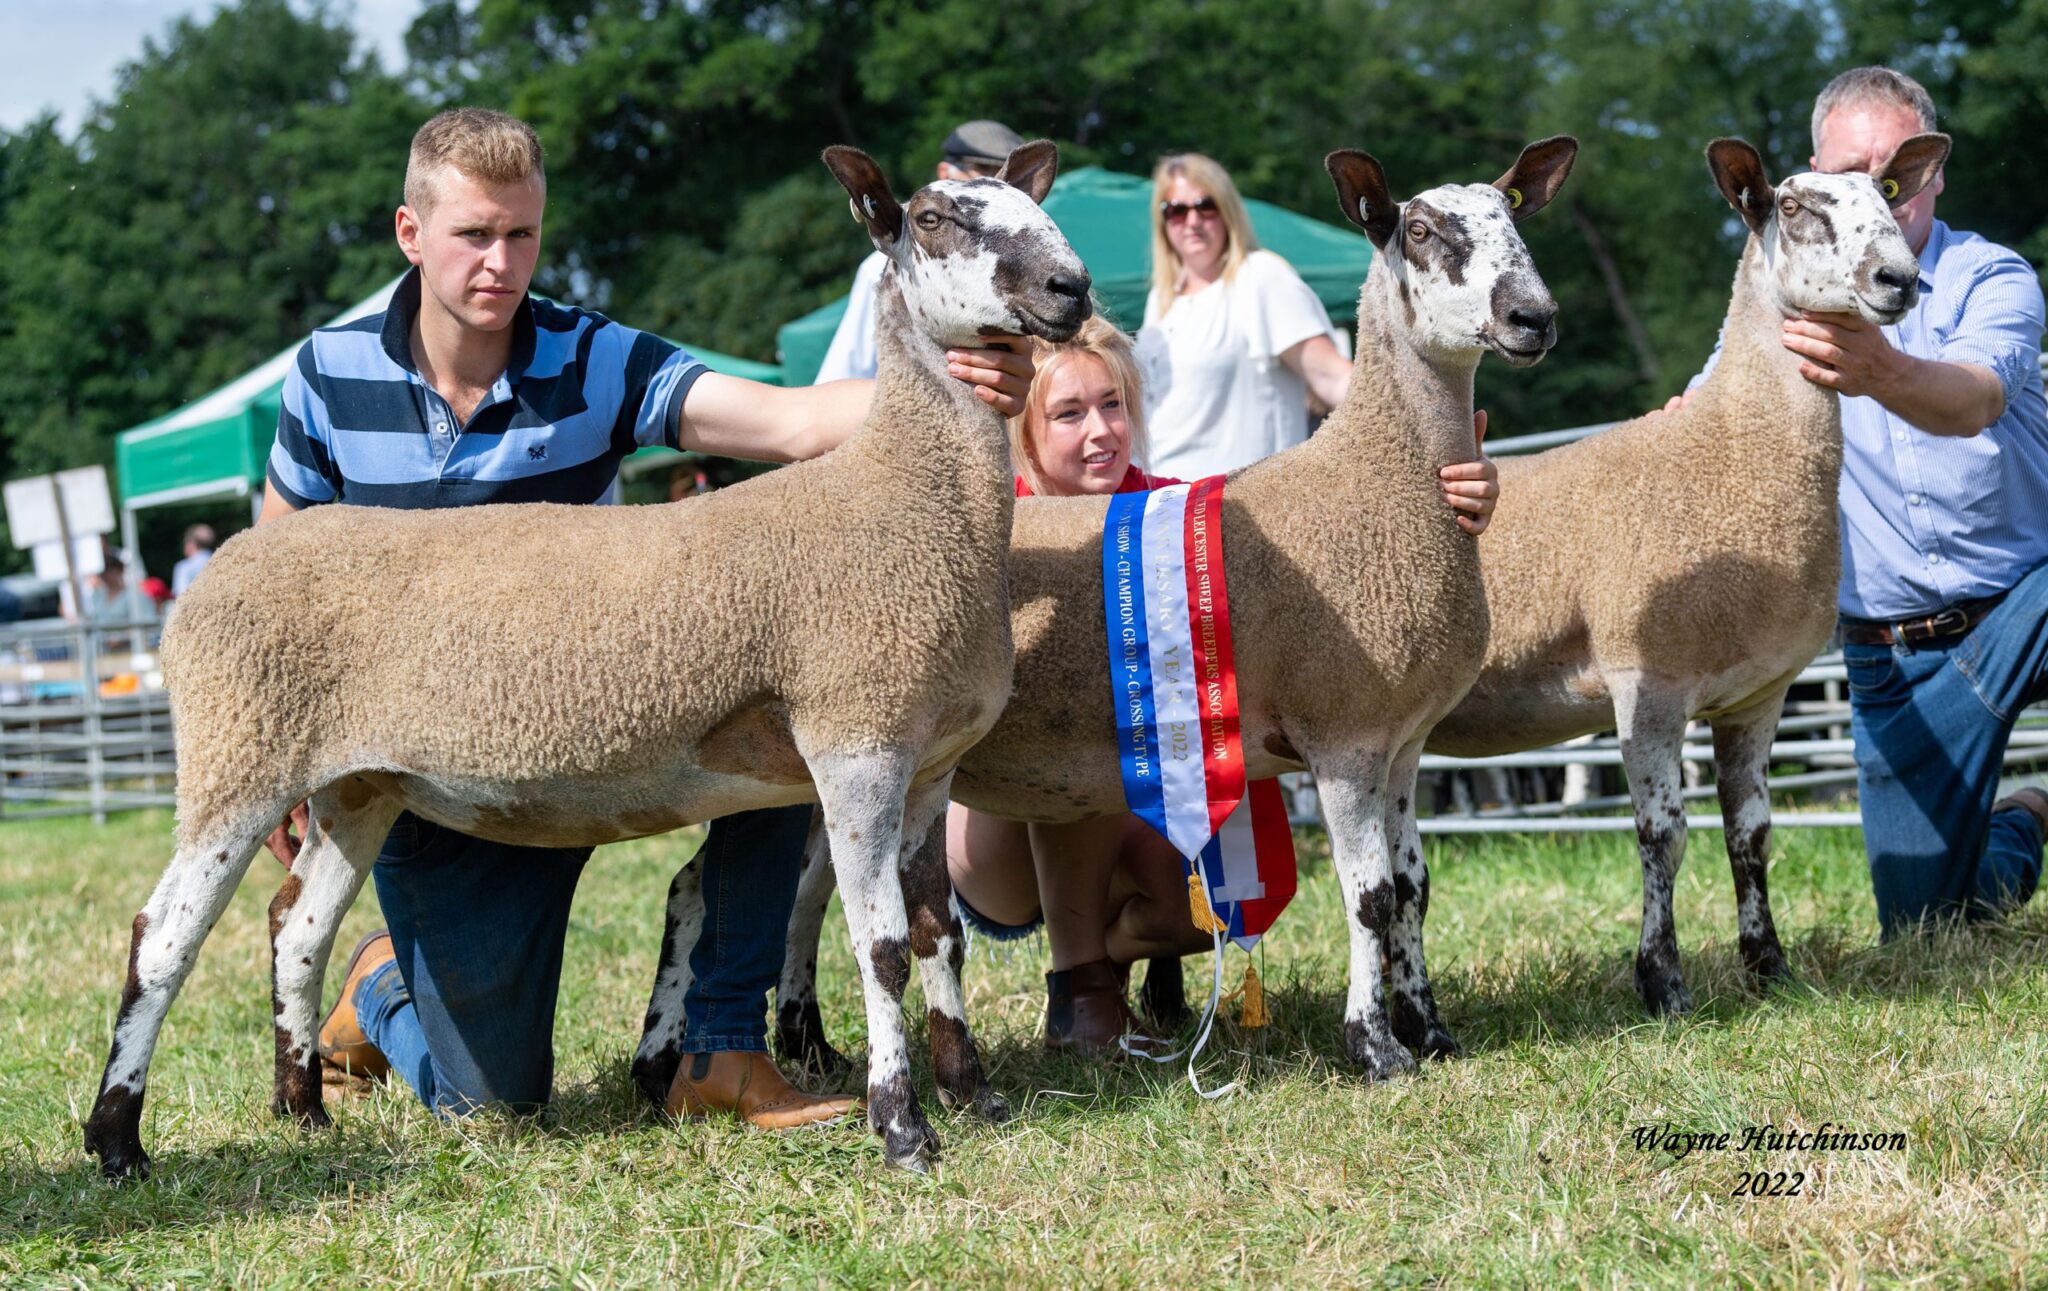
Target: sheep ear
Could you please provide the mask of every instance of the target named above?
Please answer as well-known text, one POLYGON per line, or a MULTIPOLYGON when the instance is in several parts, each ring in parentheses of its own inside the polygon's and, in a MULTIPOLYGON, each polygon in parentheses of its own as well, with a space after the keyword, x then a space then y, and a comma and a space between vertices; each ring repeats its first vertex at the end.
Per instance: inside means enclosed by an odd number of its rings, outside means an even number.
POLYGON ((1950 136, 1940 133, 1924 133, 1907 139, 1901 143, 1876 177, 1880 190, 1888 204, 1895 207, 1913 199, 1936 177, 1950 152, 1952 142, 1950 136))
POLYGON ((1390 195, 1380 163, 1370 155, 1359 150, 1343 149, 1328 153, 1324 164, 1335 185, 1341 209, 1346 218, 1363 230, 1376 247, 1383 250, 1399 223, 1399 206, 1390 195))
POLYGON ((1760 233, 1771 215, 1775 202, 1775 190, 1767 178, 1762 160, 1756 149, 1745 141, 1731 138, 1720 138, 1710 143, 1706 151, 1708 163, 1720 192, 1753 232, 1760 233))
POLYGON ((1579 146, 1576 137, 1561 135, 1531 143, 1523 150, 1515 164, 1493 184, 1508 200, 1513 219, 1519 221, 1535 213, 1553 200, 1571 171, 1579 146))
POLYGON ((864 224, 878 247, 892 245, 900 238, 904 225, 903 209, 893 196, 886 178, 878 164, 864 152, 848 146, 836 145, 824 149, 822 160, 848 194, 855 217, 864 224))
POLYGON ((1058 169, 1058 149, 1053 142, 1041 139, 1023 144, 1012 151, 996 178, 1022 190, 1036 203, 1041 204, 1049 192, 1058 169))

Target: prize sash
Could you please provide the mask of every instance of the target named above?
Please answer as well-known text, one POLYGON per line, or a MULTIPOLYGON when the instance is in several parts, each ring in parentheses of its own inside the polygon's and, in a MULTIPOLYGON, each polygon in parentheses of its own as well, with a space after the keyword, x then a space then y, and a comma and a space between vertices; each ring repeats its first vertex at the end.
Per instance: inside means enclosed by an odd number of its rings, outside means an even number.
POLYGON ((1104 526, 1103 561, 1107 642, 1125 794, 1131 809, 1172 843, 1189 864, 1192 909, 1199 927, 1205 914, 1224 935, 1249 951, 1295 893, 1295 857, 1282 794, 1276 781, 1245 782, 1221 532, 1223 476, 1148 491, 1112 495, 1104 526))

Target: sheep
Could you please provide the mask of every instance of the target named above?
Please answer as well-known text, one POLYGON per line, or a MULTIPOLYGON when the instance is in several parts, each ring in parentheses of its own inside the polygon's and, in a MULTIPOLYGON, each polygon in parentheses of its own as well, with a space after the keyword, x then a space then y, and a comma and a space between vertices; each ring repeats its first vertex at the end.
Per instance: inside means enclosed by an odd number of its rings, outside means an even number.
MULTIPOLYGON (((1501 465, 1501 499, 1488 532, 1483 567, 1493 632, 1480 679, 1429 739, 1430 751, 1473 757, 1519 751, 1606 729, 1618 729, 1632 799, 1645 889, 1634 981, 1651 1012, 1678 1015, 1692 1006, 1680 967, 1670 902, 1687 835, 1681 796, 1680 751, 1689 719, 1711 724, 1721 811, 1737 899, 1740 955, 1755 982, 1789 977, 1765 890, 1771 815, 1765 784, 1769 751, 1788 686, 1831 636, 1839 571, 1837 490, 1843 454, 1838 396, 1801 378, 1798 359, 1780 345, 1780 322, 1803 311, 1855 312, 1879 325, 1898 322, 1916 303, 1919 267, 1888 209, 1928 184, 1948 153, 1945 135, 1908 139, 1873 177, 1860 174, 1801 174, 1772 187, 1756 150, 1740 140, 1718 139, 1706 151, 1715 184, 1751 230, 1735 278, 1719 363, 1682 409, 1639 418, 1570 445, 1501 465)), ((1420 917, 1398 924, 1419 935, 1420 917)))
MULTIPOLYGON (((1361 227, 1379 251, 1361 289, 1359 346, 1348 396, 1307 443, 1229 475, 1222 509, 1246 774, 1254 779, 1307 768, 1316 773, 1349 913, 1351 960, 1344 1028, 1346 1057, 1377 1079, 1414 1069, 1410 1047, 1438 1056, 1457 1050, 1430 997, 1421 960, 1404 961, 1389 935, 1400 895, 1426 884, 1412 805, 1423 738, 1479 674, 1488 620, 1477 549, 1437 494, 1438 468, 1474 457, 1472 377, 1487 350, 1519 368, 1537 363, 1555 342, 1554 305, 1515 226, 1557 195, 1577 153, 1571 137, 1532 142, 1494 184, 1443 185, 1397 205, 1377 161, 1361 151, 1335 151, 1326 160, 1345 217, 1361 227), (1392 948, 1392 1024, 1382 994, 1382 947, 1392 948)), ((1104 637, 1101 546, 1107 498, 1030 498, 1018 506, 1008 568, 1017 665, 1012 699, 989 735, 962 757, 951 788, 955 801, 1016 820, 1063 821, 1126 811, 1104 637)), ((797 902, 777 1005, 781 1051, 817 1069, 835 1066, 815 1005, 815 944, 832 881, 813 853, 797 902)), ((678 1014, 688 967, 671 953, 658 976, 649 1021, 678 1014)), ((651 1028, 635 1060, 647 1090, 672 1068, 651 1028)), ((670 917, 687 919, 695 903, 688 874, 679 877, 670 917)), ((925 844, 943 857, 942 827, 925 844)))
MULTIPOLYGON (((167 1009, 262 839, 293 803, 310 798, 308 842, 270 907, 276 1023, 275 1111, 324 1126, 315 1035, 322 978, 335 931, 401 808, 474 836, 528 844, 576 847, 653 834, 740 810, 819 801, 860 958, 872 1044, 868 1113, 890 1163, 921 1170, 938 1148, 908 1077, 900 1006, 913 938, 957 947, 962 935, 945 903, 906 905, 899 879, 899 840, 942 812, 954 760, 994 722, 1008 694, 1012 653, 1002 571, 1013 504, 1002 419, 947 374, 944 350, 992 331, 1069 337, 1090 313, 1087 271, 1039 206, 1056 173, 1057 149, 1042 140, 1017 149, 997 179, 929 184, 899 206, 877 164, 854 148, 827 148, 823 157, 889 265, 881 290, 881 372, 864 428, 830 454, 716 494, 658 507, 489 506, 422 513, 319 507, 234 538, 181 605, 162 641, 180 759, 175 855, 135 924, 111 1051, 83 1140, 110 1178, 148 1170, 138 1128, 148 1064, 167 1009)), ((957 1019, 962 1005, 927 964, 927 998, 957 1019)), ((981 1068, 969 1053, 963 1092, 972 1103, 981 1068)))

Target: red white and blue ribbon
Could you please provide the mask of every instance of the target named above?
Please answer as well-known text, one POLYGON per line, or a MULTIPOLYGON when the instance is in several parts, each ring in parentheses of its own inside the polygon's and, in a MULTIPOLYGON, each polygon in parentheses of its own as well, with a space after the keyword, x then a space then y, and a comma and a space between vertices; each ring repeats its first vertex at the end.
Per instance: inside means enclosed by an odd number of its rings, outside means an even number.
POLYGON ((1249 951, 1295 893, 1295 858, 1283 800, 1276 781, 1245 782, 1221 528, 1223 476, 1143 492, 1113 495, 1105 522, 1103 554, 1106 631, 1127 804, 1182 852, 1224 934, 1249 951))

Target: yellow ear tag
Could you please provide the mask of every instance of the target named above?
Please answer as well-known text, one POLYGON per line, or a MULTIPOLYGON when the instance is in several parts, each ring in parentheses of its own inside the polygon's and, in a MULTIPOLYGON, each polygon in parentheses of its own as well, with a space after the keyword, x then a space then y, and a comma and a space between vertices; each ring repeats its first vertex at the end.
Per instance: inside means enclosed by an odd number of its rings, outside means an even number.
POLYGON ((1889 203, 1897 200, 1901 191, 1899 183, 1894 179, 1887 178, 1880 183, 1881 193, 1889 203))
POLYGON ((1505 192, 1511 210, 1519 210, 1523 204, 1524 198, 1522 191, 1517 188, 1509 187, 1505 192))

